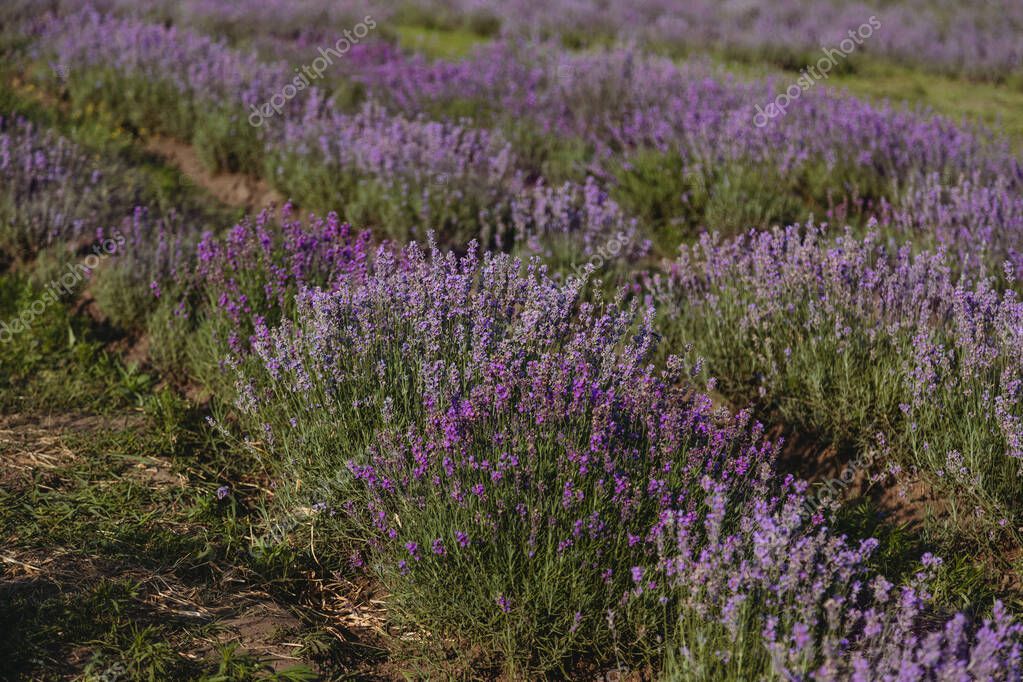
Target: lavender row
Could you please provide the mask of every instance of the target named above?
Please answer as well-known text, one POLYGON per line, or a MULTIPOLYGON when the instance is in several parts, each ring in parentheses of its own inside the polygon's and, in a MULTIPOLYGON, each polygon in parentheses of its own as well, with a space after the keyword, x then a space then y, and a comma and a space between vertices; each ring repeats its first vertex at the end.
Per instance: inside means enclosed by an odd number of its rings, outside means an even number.
POLYGON ((951 0, 902 0, 882 6, 869 2, 835 4, 826 0, 793 0, 737 6, 705 0, 641 0, 621 6, 587 0, 559 0, 555 2, 470 0, 420 0, 397 7, 387 3, 310 2, 299 8, 284 2, 190 0, 182 3, 154 2, 143 8, 121 0, 97 3, 109 10, 179 23, 244 38, 271 36, 313 45, 349 27, 366 13, 390 23, 467 28, 484 36, 499 31, 507 39, 555 38, 568 45, 608 42, 638 42, 659 49, 717 51, 746 58, 768 58, 786 63, 827 47, 834 48, 873 16, 881 28, 856 49, 860 52, 938 71, 999 79, 1018 73, 1023 63, 1023 51, 1017 38, 1023 27, 1023 11, 1012 0, 1000 0, 966 8, 951 0))
MULTIPOLYGON (((94 68, 102 80, 72 78, 69 87, 87 102, 96 99, 137 115, 140 111, 172 133, 193 137, 202 152, 264 172, 287 194, 312 207, 339 208, 351 222, 388 230, 395 238, 422 237, 431 229, 453 244, 477 237, 492 245, 550 251, 551 246, 538 244, 537 235, 565 235, 566 226, 582 234, 586 257, 592 255, 592 243, 635 230, 633 220, 617 205, 620 178, 634 172, 631 164, 651 152, 673 160, 662 176, 672 204, 659 211, 667 222, 690 219, 698 229, 716 214, 678 196, 727 194, 728 168, 753 169, 755 185, 789 184, 787 205, 765 196, 766 210, 740 211, 733 221, 765 224, 803 219, 808 209, 797 195, 810 190, 813 205, 862 199, 861 213, 877 212, 881 200, 906 224, 908 211, 920 216, 945 210, 947 192, 911 193, 931 176, 950 184, 965 176, 977 183, 998 182, 1002 198, 1016 202, 1023 170, 1004 142, 935 116, 866 103, 824 91, 805 93, 784 115, 759 128, 754 122, 755 104, 768 101, 778 84, 768 82, 738 83, 697 65, 683 65, 622 50, 577 56, 549 50, 530 55, 502 44, 483 49, 464 62, 427 62, 375 44, 360 46, 338 65, 348 77, 363 84, 376 101, 352 112, 342 111, 312 84, 256 129, 246 123, 259 100, 294 78, 285 64, 264 64, 225 45, 182 30, 88 13, 82 19, 56 20, 43 38, 65 59, 94 68), (525 158, 538 135, 546 141, 574 141, 584 149, 569 183, 548 183, 536 172, 553 160, 525 158), (573 206, 573 217, 523 225, 523 206, 550 189, 555 186, 560 204, 573 206), (580 202, 594 181, 609 195, 599 222, 580 202), (451 112, 470 102, 483 120, 449 119, 451 112), (108 70, 124 81, 116 90, 106 86, 108 70), (195 50, 204 57, 197 63, 189 59, 195 50), (433 111, 434 121, 418 112, 433 111)), ((996 238, 1007 246, 992 245, 989 269, 1011 254, 1013 237, 996 238)), ((989 230, 992 239, 1012 229, 989 230)))
POLYGON ((4 246, 18 257, 30 257, 40 250, 55 243, 74 243, 86 236, 100 215, 106 215, 107 203, 112 197, 111 187, 96 157, 61 136, 23 120, 0 117, 0 217, 4 246))
POLYGON ((557 185, 557 198, 563 205, 574 204, 572 220, 530 226, 529 235, 514 231, 522 216, 521 206, 545 190, 535 179, 526 180, 517 157, 499 133, 473 127, 468 121, 452 122, 432 121, 417 115, 396 115, 370 103, 352 114, 337 110, 314 84, 302 89, 302 102, 295 101, 260 127, 247 125, 263 109, 260 100, 295 80, 285 64, 264 64, 223 44, 186 31, 88 12, 49 23, 41 42, 55 51, 54 59, 84 69, 87 75, 69 79, 72 97, 126 110, 143 126, 194 139, 201 152, 249 170, 262 171, 288 193, 313 206, 342 208, 353 222, 390 229, 402 238, 434 229, 455 243, 479 235, 485 230, 509 248, 525 244, 539 234, 560 233, 571 226, 589 234, 603 230, 609 235, 633 229, 613 209, 602 212, 599 222, 586 222, 591 212, 579 205, 591 193, 582 183, 557 185), (115 78, 126 79, 115 90, 111 86, 115 78))
POLYGON ((1017 185, 1023 180, 1020 165, 1004 141, 990 139, 990 133, 965 129, 942 117, 888 105, 879 106, 823 89, 802 94, 783 116, 757 126, 757 105, 766 106, 787 84, 775 80, 740 82, 698 63, 681 64, 624 49, 578 55, 550 49, 519 49, 507 43, 480 48, 463 62, 427 61, 422 56, 376 50, 348 64, 353 75, 377 97, 402 111, 416 111, 458 100, 473 102, 481 111, 504 112, 511 118, 531 118, 545 134, 578 137, 593 145, 597 159, 642 148, 681 153, 688 164, 710 164, 739 159, 775 164, 784 173, 795 173, 810 160, 821 160, 828 165, 866 166, 889 180, 913 172, 955 175, 981 170, 987 178, 1002 175, 1017 185))
MULTIPOLYGON (((669 160, 652 174, 682 200, 666 208, 671 219, 696 211, 699 227, 715 216, 698 204, 728 194, 729 175, 754 174, 753 186, 773 187, 775 196, 761 200, 769 209, 791 184, 793 193, 811 191, 836 222, 874 214, 895 234, 924 244, 938 242, 960 254, 961 267, 1000 269, 1004 259, 1018 264, 1023 167, 1004 141, 984 130, 963 128, 942 117, 886 105, 874 105, 825 90, 806 93, 783 115, 758 128, 755 121, 756 104, 772 101, 777 82, 738 83, 696 63, 684 65, 627 51, 604 52, 578 56, 548 50, 533 54, 499 43, 458 62, 432 61, 391 50, 367 50, 349 65, 352 77, 365 85, 372 96, 401 111, 451 111, 469 103, 490 124, 514 130, 526 120, 547 139, 576 139, 588 145, 590 169, 613 189, 653 152, 669 160)), ((775 209, 768 217, 782 223, 805 219, 808 209, 801 204, 792 210, 775 209)), ((649 185, 650 172, 637 178, 649 185)), ((753 196, 745 196, 747 205, 756 205, 753 196)), ((709 226, 728 230, 728 224, 709 226)))
POLYGON ((622 40, 638 40, 655 47, 712 50, 743 56, 788 60, 829 47, 834 48, 873 16, 881 27, 857 50, 934 70, 996 78, 1017 74, 1023 64, 1023 48, 1017 39, 1023 27, 1023 10, 1018 3, 1006 0, 965 7, 952 0, 903 0, 881 6, 871 2, 835 3, 824 0, 788 0, 750 5, 723 4, 712 0, 645 0, 619 5, 583 0, 561 0, 551 3, 528 0, 494 3, 483 0, 451 0, 461 11, 488 10, 498 17, 507 36, 559 36, 565 42, 592 42, 594 36, 622 40))
POLYGON ((431 630, 481 643, 520 676, 557 670, 573 655, 598 651, 632 664, 654 659, 670 675, 756 680, 770 674, 808 679, 951 679, 967 670, 980 676, 1018 675, 1020 627, 999 604, 988 622, 971 625, 961 614, 946 620, 932 611, 928 582, 941 561, 927 554, 917 577, 898 586, 865 568, 876 541, 853 545, 800 512, 806 487, 774 472, 775 451, 746 413, 730 416, 679 381, 694 369, 680 358, 669 358, 666 372, 656 373, 649 363, 656 346, 651 313, 619 302, 585 302, 578 286, 566 288, 550 280, 538 262, 525 266, 505 255, 425 252, 414 244, 397 253, 381 249, 356 276, 342 276, 331 290, 305 289, 293 322, 255 329, 254 356, 230 359, 238 377, 238 405, 247 428, 278 477, 278 490, 294 504, 314 505, 325 523, 357 538, 351 562, 375 570, 391 593, 390 608, 431 630))
MULTIPOLYGON (((942 251, 916 253, 890 244, 876 232, 860 240, 849 233, 830 238, 820 228, 796 226, 724 241, 707 234, 696 246, 683 248, 679 259, 652 284, 671 332, 695 343, 726 393, 740 402, 753 401, 779 413, 784 422, 842 443, 882 449, 905 467, 916 467, 953 500, 964 500, 971 513, 957 519, 958 531, 995 539, 1016 532, 1021 520, 1018 485, 1023 441, 1023 306, 1013 288, 1004 289, 993 279, 971 279, 957 275, 955 259, 942 251)), ((1016 275, 1008 263, 1002 278, 1011 285, 1016 275)))
MULTIPOLYGON (((717 78, 708 70, 620 51, 575 57, 556 51, 538 55, 499 45, 481 50, 463 63, 431 62, 371 46, 355 49, 341 67, 372 89, 376 95, 412 115, 431 101, 464 98, 485 103, 516 116, 532 115, 544 131, 583 137, 604 151, 648 145, 661 150, 693 140, 692 158, 776 158, 783 169, 791 169, 800 158, 819 156, 875 165, 880 171, 895 174, 914 167, 931 172, 969 172, 986 161, 1017 180, 1020 170, 1006 148, 996 149, 987 160, 982 140, 939 117, 922 117, 894 109, 876 108, 860 101, 814 93, 799 101, 787 116, 761 131, 753 124, 754 106, 772 99, 777 83, 740 84, 717 78)), ((179 90, 216 101, 239 100, 244 108, 260 102, 292 79, 285 64, 265 65, 194 33, 90 14, 82 27, 79 17, 52 28, 61 60, 101 65, 115 63, 115 55, 126 61, 117 68, 157 80, 170 80, 179 90), (203 59, 190 59, 184 55, 198 51, 203 59)), ((296 111, 294 125, 336 116, 328 107, 316 106, 315 86, 302 111, 296 111)))

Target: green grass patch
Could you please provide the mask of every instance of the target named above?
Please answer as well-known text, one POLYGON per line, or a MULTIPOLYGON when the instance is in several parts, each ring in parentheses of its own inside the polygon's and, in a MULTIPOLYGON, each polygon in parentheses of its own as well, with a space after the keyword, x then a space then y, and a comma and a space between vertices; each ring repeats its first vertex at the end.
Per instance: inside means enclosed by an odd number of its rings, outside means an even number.
POLYGON ((474 48, 487 42, 488 38, 466 28, 443 29, 412 25, 397 25, 393 29, 397 36, 398 42, 402 48, 421 53, 431 58, 444 59, 457 59, 467 56, 474 48))
MULTIPOLYGON (((853 62, 854 67, 835 72, 826 80, 817 82, 816 87, 829 87, 847 91, 852 95, 877 103, 888 101, 933 109, 937 113, 957 121, 980 124, 1007 136, 1016 153, 1023 153, 1023 80, 1019 77, 999 83, 939 74, 875 58, 868 58, 861 55, 853 62)), ((806 59, 782 66, 768 61, 743 59, 733 55, 713 55, 710 60, 724 71, 744 80, 751 80, 774 76, 784 81, 797 79, 801 69, 818 55, 810 53, 806 59)))
POLYGON ((839 74, 828 81, 829 85, 846 89, 852 94, 872 100, 906 101, 912 105, 922 105, 953 119, 979 122, 991 129, 1007 135, 1017 153, 1023 153, 1023 83, 998 84, 932 74, 902 66, 877 62, 868 62, 854 73, 839 74))
POLYGON ((45 290, 17 273, 0 276, 0 323, 7 325, 8 332, 0 341, 0 412, 73 409, 88 405, 93 412, 110 411, 136 404, 141 393, 153 384, 153 378, 137 369, 126 367, 105 351, 102 332, 83 317, 70 315, 62 302, 48 302, 45 290))
MULTIPOLYGON (((141 408, 40 434, 51 449, 54 435, 60 444, 44 461, 50 464, 26 468, 0 465, 0 543, 6 560, 19 555, 25 562, 0 561, 0 631, 7 633, 0 643, 5 670, 35 679, 77 676, 95 680, 114 674, 126 679, 281 680, 316 679, 309 666, 292 666, 276 672, 267 660, 217 640, 223 628, 219 618, 201 615, 202 607, 223 610, 239 603, 224 575, 242 576, 247 589, 263 590, 285 604, 296 604, 313 564, 303 551, 293 548, 287 535, 278 538, 269 552, 254 553, 254 537, 264 534, 264 488, 252 481, 251 460, 233 455, 217 432, 200 419, 202 413, 168 391, 147 392, 141 401, 141 408), (218 486, 232 482, 229 494, 217 494, 218 486), (26 567, 16 577, 12 568, 26 567)), ((327 646, 308 656, 328 662, 339 652, 327 646)), ((29 462, 16 447, 13 462, 29 462)), ((35 450, 30 442, 23 452, 35 450)))

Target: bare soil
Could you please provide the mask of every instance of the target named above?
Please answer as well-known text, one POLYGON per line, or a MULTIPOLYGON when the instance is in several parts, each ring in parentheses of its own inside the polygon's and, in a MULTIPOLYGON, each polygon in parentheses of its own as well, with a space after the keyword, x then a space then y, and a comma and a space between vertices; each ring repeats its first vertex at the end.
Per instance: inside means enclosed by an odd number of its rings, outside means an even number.
POLYGON ((233 207, 244 208, 249 211, 258 210, 282 203, 283 197, 269 186, 264 180, 239 173, 211 173, 202 163, 192 146, 179 140, 163 136, 152 136, 146 142, 144 149, 161 157, 169 164, 174 166, 191 182, 207 191, 223 204, 233 207))

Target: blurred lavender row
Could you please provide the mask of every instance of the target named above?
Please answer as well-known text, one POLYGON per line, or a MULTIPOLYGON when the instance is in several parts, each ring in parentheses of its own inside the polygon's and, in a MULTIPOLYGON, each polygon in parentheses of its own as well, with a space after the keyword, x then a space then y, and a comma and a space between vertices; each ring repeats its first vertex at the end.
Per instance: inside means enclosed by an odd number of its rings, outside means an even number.
POLYGON ((53 131, 19 118, 0 117, 0 247, 9 250, 14 258, 30 258, 44 248, 57 244, 75 246, 83 239, 91 239, 98 224, 127 214, 138 200, 137 189, 128 184, 124 169, 108 163, 53 131))
POLYGON ((980 76, 1001 77, 1018 72, 1023 65, 1023 45, 1018 38, 1023 28, 1023 6, 1012 0, 998 0, 964 5, 954 0, 899 0, 895 2, 835 2, 831 0, 783 0, 767 3, 719 2, 712 0, 644 0, 619 4, 585 0, 514 0, 497 4, 481 0, 457 0, 456 5, 464 11, 492 11, 500 18, 505 33, 530 36, 559 35, 579 40, 592 35, 644 42, 653 46, 680 46, 694 50, 718 50, 758 57, 785 52, 818 53, 822 47, 835 47, 872 16, 878 17, 882 27, 857 49, 923 67, 980 76))
MULTIPOLYGON (((298 7, 282 0, 186 0, 182 2, 159 0, 140 6, 127 0, 99 0, 92 4, 108 11, 188 25, 204 31, 251 41, 267 36, 311 46, 337 35, 367 14, 387 23, 447 28, 462 27, 484 36, 498 35, 515 40, 555 40, 569 46, 630 42, 681 53, 714 51, 739 58, 766 59, 797 67, 824 48, 835 48, 853 31, 875 16, 881 27, 857 51, 932 70, 978 77, 1000 79, 1018 74, 1023 66, 1023 46, 1018 38, 1023 28, 1023 6, 1013 0, 990 0, 965 6, 955 0, 899 0, 895 2, 815 0, 781 0, 769 3, 717 2, 713 0, 640 0, 619 4, 588 0, 504 0, 420 0, 408 3, 365 2, 313 0, 298 7)), ((79 0, 54 0, 48 4, 69 12, 85 3, 79 0)))
POLYGON ((983 170, 985 177, 1004 176, 1013 183, 1023 182, 1023 171, 1007 143, 982 130, 965 128, 941 116, 888 104, 876 105, 823 88, 803 94, 784 115, 759 128, 754 122, 757 105, 766 105, 789 84, 773 79, 743 82, 699 62, 682 63, 623 49, 579 55, 556 50, 500 44, 480 48, 463 61, 427 60, 420 55, 407 56, 398 51, 359 51, 366 57, 347 63, 353 75, 377 97, 402 111, 418 111, 438 102, 470 100, 484 112, 507 112, 509 116, 530 118, 546 133, 578 137, 595 146, 596 157, 643 148, 681 152, 688 163, 711 163, 737 159, 771 162, 784 172, 792 172, 809 159, 821 159, 827 164, 867 165, 888 178, 915 172, 953 174, 983 170))
MULTIPOLYGON (((54 20, 43 30, 41 48, 89 73, 68 86, 100 98, 112 96, 104 72, 131 79, 132 112, 147 111, 173 133, 188 136, 213 109, 224 123, 214 126, 220 145, 250 145, 246 150, 226 150, 220 157, 250 159, 248 167, 266 165, 266 174, 289 195, 309 191, 323 209, 338 207, 358 191, 364 200, 349 217, 422 237, 426 229, 449 231, 463 240, 487 228, 493 234, 514 232, 510 206, 543 180, 526 157, 529 137, 510 146, 505 142, 531 127, 538 134, 583 144, 585 169, 576 169, 565 196, 576 195, 590 173, 610 192, 615 181, 607 176, 644 150, 678 158, 683 174, 699 174, 725 163, 754 164, 795 179, 822 171, 848 195, 895 200, 911 182, 936 174, 946 184, 974 174, 982 183, 997 178, 1012 192, 1021 184, 1023 169, 1006 142, 981 129, 964 127, 928 112, 872 104, 822 89, 804 93, 785 114, 762 127, 754 126, 755 106, 768 102, 783 84, 771 81, 738 82, 701 64, 679 64, 624 49, 578 56, 546 48, 536 52, 503 44, 482 48, 462 62, 430 61, 373 43, 354 47, 338 65, 339 76, 361 84, 380 105, 349 111, 314 83, 257 130, 246 124, 248 115, 295 77, 285 62, 271 64, 190 31, 87 13, 54 20), (366 183, 402 195, 401 210, 385 212, 378 206, 390 202, 367 196, 366 183), (452 112, 470 104, 476 120, 452 117, 452 112), (165 89, 182 96, 173 98, 175 110, 164 111, 165 89)), ((539 226, 532 234, 558 231, 556 226, 539 226)), ((199 148, 217 148, 206 137, 199 148)), ((516 230, 511 243, 526 239, 516 230)))

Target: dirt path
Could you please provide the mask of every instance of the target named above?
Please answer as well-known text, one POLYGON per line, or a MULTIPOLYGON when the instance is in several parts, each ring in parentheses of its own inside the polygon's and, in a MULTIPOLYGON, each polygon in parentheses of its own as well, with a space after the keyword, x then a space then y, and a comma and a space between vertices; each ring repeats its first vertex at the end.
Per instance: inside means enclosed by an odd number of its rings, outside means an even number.
MULTIPOLYGON (((263 179, 237 173, 212 173, 204 166, 191 144, 166 136, 154 135, 145 139, 142 146, 145 150, 158 156, 175 168, 192 184, 208 192, 221 203, 234 208, 243 208, 249 211, 257 211, 272 204, 281 204, 284 198, 263 179)), ((37 102, 46 107, 68 114, 68 106, 50 93, 39 89, 26 82, 24 78, 16 75, 9 82, 10 87, 20 94, 37 102)))
POLYGON ((201 162, 194 148, 190 145, 172 138, 161 136, 155 136, 148 139, 145 144, 146 150, 157 155, 176 168, 191 182, 207 191, 223 204, 233 207, 244 208, 249 211, 257 211, 272 204, 281 204, 284 198, 267 184, 264 180, 237 173, 211 173, 201 162))

